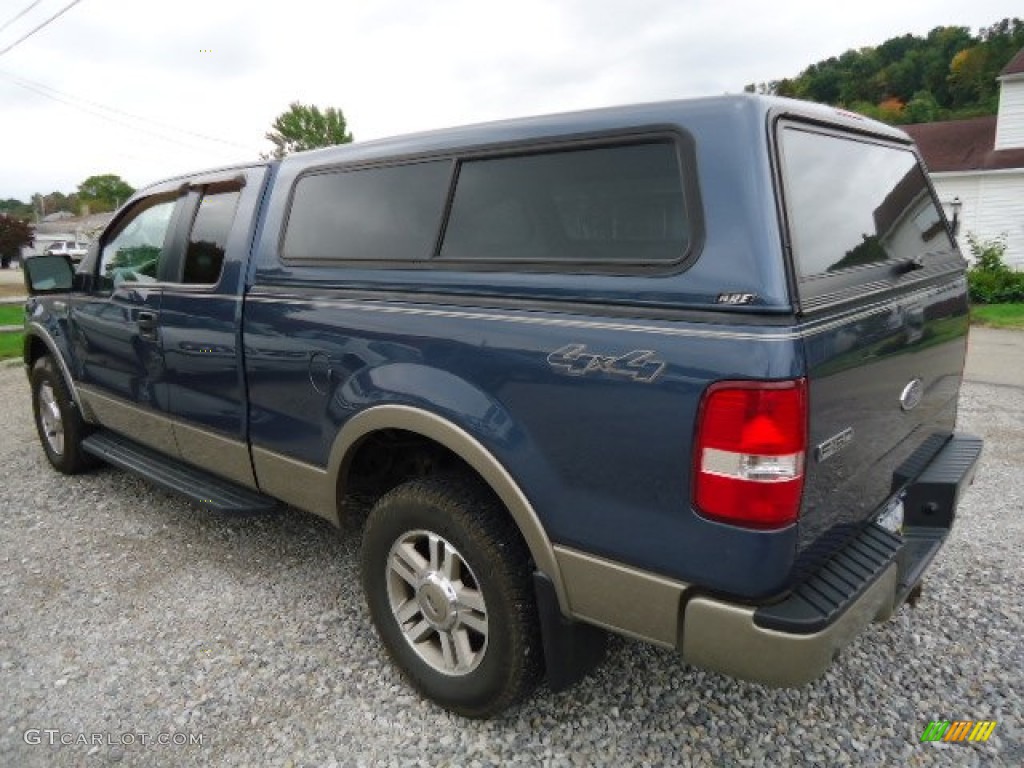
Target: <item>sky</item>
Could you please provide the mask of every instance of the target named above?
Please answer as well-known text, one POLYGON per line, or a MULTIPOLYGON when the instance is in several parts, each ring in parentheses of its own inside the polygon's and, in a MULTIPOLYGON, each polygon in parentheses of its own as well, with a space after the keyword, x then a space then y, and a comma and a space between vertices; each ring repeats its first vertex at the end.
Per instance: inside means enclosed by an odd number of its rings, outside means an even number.
POLYGON ((813 0, 643 0, 359 0, 260 2, 253 0, 82 0, 26 40, 6 49, 74 0, 0 0, 0 198, 28 200, 33 193, 72 192, 89 175, 115 173, 137 188, 176 174, 255 159, 272 147, 263 135, 292 101, 342 109, 357 141, 483 121, 620 104, 740 92, 747 83, 792 77, 814 62, 907 33, 924 35, 936 26, 963 25, 975 32, 1002 19, 1024 14, 1019 0, 863 0, 836 4, 813 0))

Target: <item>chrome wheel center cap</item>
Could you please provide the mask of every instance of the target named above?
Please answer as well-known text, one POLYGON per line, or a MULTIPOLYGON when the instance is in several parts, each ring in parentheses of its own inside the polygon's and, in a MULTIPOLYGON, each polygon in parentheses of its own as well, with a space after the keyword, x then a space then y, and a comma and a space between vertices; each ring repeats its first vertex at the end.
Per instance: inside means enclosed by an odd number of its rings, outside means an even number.
POLYGON ((451 543, 439 535, 425 530, 413 530, 402 535, 392 545, 387 558, 386 578, 387 598, 397 628, 419 660, 435 672, 454 678, 468 675, 478 668, 487 651, 490 626, 487 607, 479 582, 465 559, 451 543))
POLYGON ((447 630, 454 626, 456 620, 457 594, 451 582, 435 571, 427 574, 416 588, 416 600, 423 615, 430 625, 440 630, 447 630))

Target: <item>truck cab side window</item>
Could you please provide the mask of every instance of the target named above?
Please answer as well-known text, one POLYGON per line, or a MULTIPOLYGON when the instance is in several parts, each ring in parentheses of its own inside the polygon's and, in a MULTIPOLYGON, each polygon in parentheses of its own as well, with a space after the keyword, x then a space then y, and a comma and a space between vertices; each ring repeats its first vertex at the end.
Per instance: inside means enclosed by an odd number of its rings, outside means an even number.
POLYGON ((223 264, 228 237, 233 223, 240 195, 240 190, 208 192, 202 198, 189 236, 185 258, 183 277, 183 282, 191 284, 215 284, 219 279, 223 264))
POLYGON ((127 218, 117 228, 111 237, 103 244, 99 272, 102 285, 110 290, 125 282, 156 283, 159 264, 165 253, 165 243, 176 201, 172 198, 157 198, 151 201, 145 201, 127 218))

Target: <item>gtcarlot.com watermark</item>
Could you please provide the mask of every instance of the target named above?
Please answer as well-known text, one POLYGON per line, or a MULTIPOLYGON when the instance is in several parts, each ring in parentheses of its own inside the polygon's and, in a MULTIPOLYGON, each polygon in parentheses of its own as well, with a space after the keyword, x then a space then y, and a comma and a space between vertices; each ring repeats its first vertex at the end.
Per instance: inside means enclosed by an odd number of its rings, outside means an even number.
POLYGON ((204 745, 205 734, 183 733, 168 733, 128 732, 116 733, 108 732, 98 733, 72 732, 55 729, 33 729, 24 730, 23 739, 27 745, 66 746, 87 746, 91 747, 114 746, 126 747, 139 745, 144 746, 169 746, 176 747, 204 745))

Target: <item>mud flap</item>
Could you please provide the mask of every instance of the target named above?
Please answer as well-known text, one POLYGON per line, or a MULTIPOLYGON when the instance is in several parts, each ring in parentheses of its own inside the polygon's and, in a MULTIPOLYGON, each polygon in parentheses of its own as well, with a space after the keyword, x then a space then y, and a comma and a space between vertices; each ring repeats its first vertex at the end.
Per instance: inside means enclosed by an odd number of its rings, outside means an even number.
POLYGON ((565 690, 581 680, 601 663, 605 656, 607 645, 607 633, 602 629, 565 618, 561 613, 553 583, 546 575, 540 572, 534 572, 533 579, 537 605, 540 620, 548 686, 554 692, 565 690))

